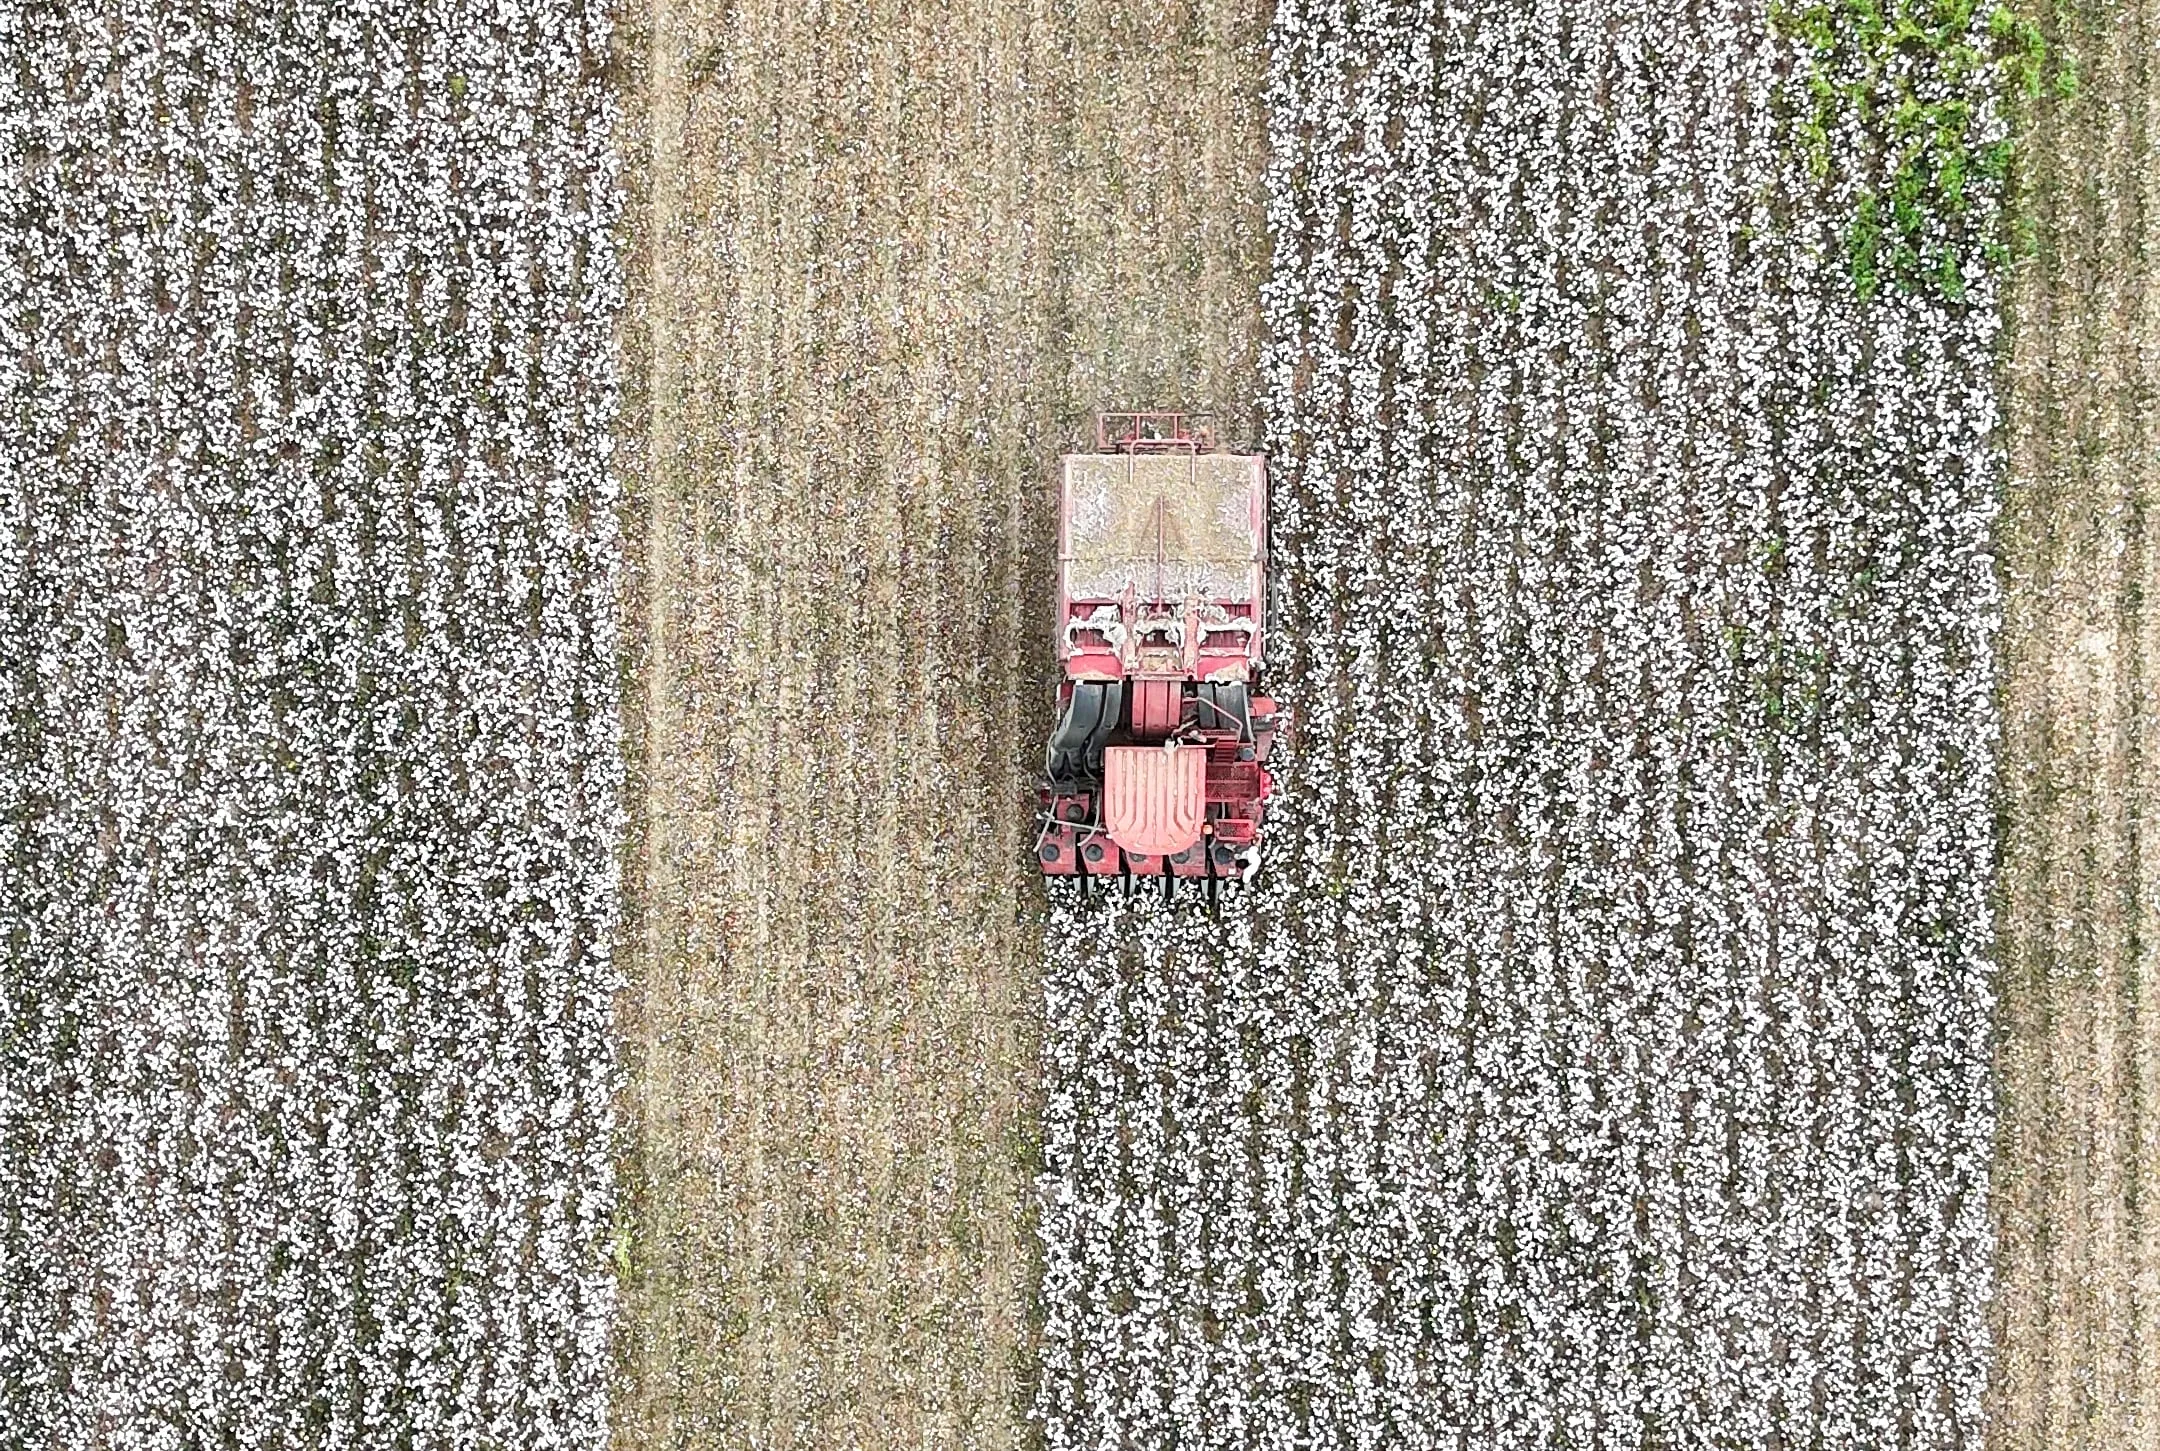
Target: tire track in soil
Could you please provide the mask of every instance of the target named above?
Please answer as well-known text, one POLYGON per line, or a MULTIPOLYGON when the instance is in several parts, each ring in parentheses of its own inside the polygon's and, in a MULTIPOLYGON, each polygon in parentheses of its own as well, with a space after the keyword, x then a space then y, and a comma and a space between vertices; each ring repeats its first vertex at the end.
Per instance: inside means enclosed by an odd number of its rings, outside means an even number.
POLYGON ((1032 773, 1047 722, 1050 466, 1097 405, 1192 403, 1251 426, 1260 266, 1260 14, 1250 5, 1159 6, 1112 16, 1054 4, 799 7, 667 0, 626 23, 620 57, 632 98, 633 287, 646 301, 650 335, 626 339, 642 540, 628 997, 632 1210, 621 1337, 629 1381, 616 1433, 623 1445, 973 1445, 1018 1441, 1031 1349, 1032 1252, 1023 1205, 1035 1154, 1038 891, 1027 868, 1032 773))
POLYGON ((2001 1147, 1995 1203, 2002 1252, 1991 1441, 2004 1448, 2160 1447, 2160 1071, 2155 860, 2147 812, 2160 794, 2160 745, 2151 695, 2160 654, 2160 618, 2147 605, 2160 585, 2153 411, 2160 402, 2160 295, 2151 284, 2155 216, 2154 8, 2144 0, 2070 7, 2068 45, 2081 70, 2080 95, 2046 113, 2029 155, 2040 253, 2019 278, 2009 400, 2012 475, 2001 539, 2008 595, 2005 630, 2002 891, 2001 1147))

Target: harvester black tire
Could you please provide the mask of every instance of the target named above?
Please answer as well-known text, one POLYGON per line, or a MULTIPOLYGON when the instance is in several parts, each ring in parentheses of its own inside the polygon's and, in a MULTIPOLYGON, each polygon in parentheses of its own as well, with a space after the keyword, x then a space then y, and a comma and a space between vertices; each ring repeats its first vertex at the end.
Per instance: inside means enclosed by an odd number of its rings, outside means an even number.
POLYGON ((1047 752, 1046 774, 1054 787, 1061 789, 1080 789, 1099 781, 1101 768, 1100 739, 1108 733, 1105 717, 1113 724, 1119 701, 1112 696, 1109 683, 1082 681, 1075 684, 1064 715, 1052 733, 1047 752))
POLYGON ((1083 762, 1089 784, 1099 784, 1103 778, 1105 748, 1113 732, 1119 729, 1123 723, 1125 692, 1123 681, 1081 683, 1098 686, 1102 693, 1102 706, 1094 727, 1086 742, 1083 762))
POLYGON ((1244 682, 1204 683, 1198 687, 1199 708, 1197 724, 1204 729, 1236 728, 1242 739, 1251 739, 1252 733, 1248 692, 1244 682))

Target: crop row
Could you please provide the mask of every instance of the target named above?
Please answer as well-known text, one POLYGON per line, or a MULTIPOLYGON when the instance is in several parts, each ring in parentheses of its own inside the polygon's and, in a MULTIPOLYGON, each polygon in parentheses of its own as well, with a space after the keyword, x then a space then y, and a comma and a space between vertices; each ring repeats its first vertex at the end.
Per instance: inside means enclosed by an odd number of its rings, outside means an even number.
POLYGON ((25 1447, 596 1445, 604 1438, 614 1051, 609 1037, 618 832, 612 324, 618 289, 602 17, 579 5, 353 7, 311 0, 91 7, 0 2, 0 613, 9 631, 0 699, 0 1441, 25 1447))
POLYGON ((1361 5, 1309 0, 1279 7, 1273 30, 1269 403, 1281 684, 1298 726, 1264 886, 1219 924, 1194 910, 1054 903, 1046 977, 1043 1360, 1035 1408, 1049 1446, 1326 1447, 1963 1446, 1979 1441, 1990 1280, 1989 867, 1995 586, 1987 552, 1996 486, 1993 284, 1859 293, 1840 239, 1850 203, 1780 132, 1779 70, 1791 58, 1754 3, 1361 5))

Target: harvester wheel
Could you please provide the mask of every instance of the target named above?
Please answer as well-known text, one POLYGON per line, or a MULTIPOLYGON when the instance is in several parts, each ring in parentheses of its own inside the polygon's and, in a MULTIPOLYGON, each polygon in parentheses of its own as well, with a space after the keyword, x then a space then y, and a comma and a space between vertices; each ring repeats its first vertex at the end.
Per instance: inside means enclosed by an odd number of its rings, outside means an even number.
POLYGON ((1252 734, 1247 687, 1243 682, 1202 683, 1198 689, 1199 710, 1197 724, 1206 729, 1237 729, 1241 739, 1250 739, 1252 734))
POLYGON ((1098 783, 1103 779, 1105 747, 1113 731, 1119 728, 1124 705, 1125 685, 1123 681, 1087 682, 1100 690, 1102 703, 1094 726, 1087 740, 1084 755, 1084 767, 1089 782, 1098 783))
POLYGON ((1100 781, 1103 740, 1115 724, 1121 695, 1114 682, 1076 681, 1065 713, 1050 738, 1045 771, 1054 787, 1067 790, 1076 789, 1100 781))

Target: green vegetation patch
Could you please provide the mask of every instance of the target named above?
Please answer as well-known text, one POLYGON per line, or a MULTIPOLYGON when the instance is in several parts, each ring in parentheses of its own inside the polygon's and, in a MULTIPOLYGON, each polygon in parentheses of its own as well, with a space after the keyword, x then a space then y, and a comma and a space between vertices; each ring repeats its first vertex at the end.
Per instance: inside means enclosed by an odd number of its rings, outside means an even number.
POLYGON ((2075 93, 2076 73, 2066 53, 2049 45, 2041 25, 2004 4, 1972 0, 1771 0, 1771 20, 1778 32, 1805 44, 1805 61, 1793 81, 1803 96, 1796 118, 1798 144, 1817 180, 1828 180, 1857 154, 1857 195, 1842 239, 1854 284, 1863 297, 1873 296, 1886 281, 1907 289, 1930 286, 1959 297, 1975 267, 2008 261, 2017 227, 2004 225, 1998 203, 2014 167, 2018 139, 2039 101, 2075 93))

